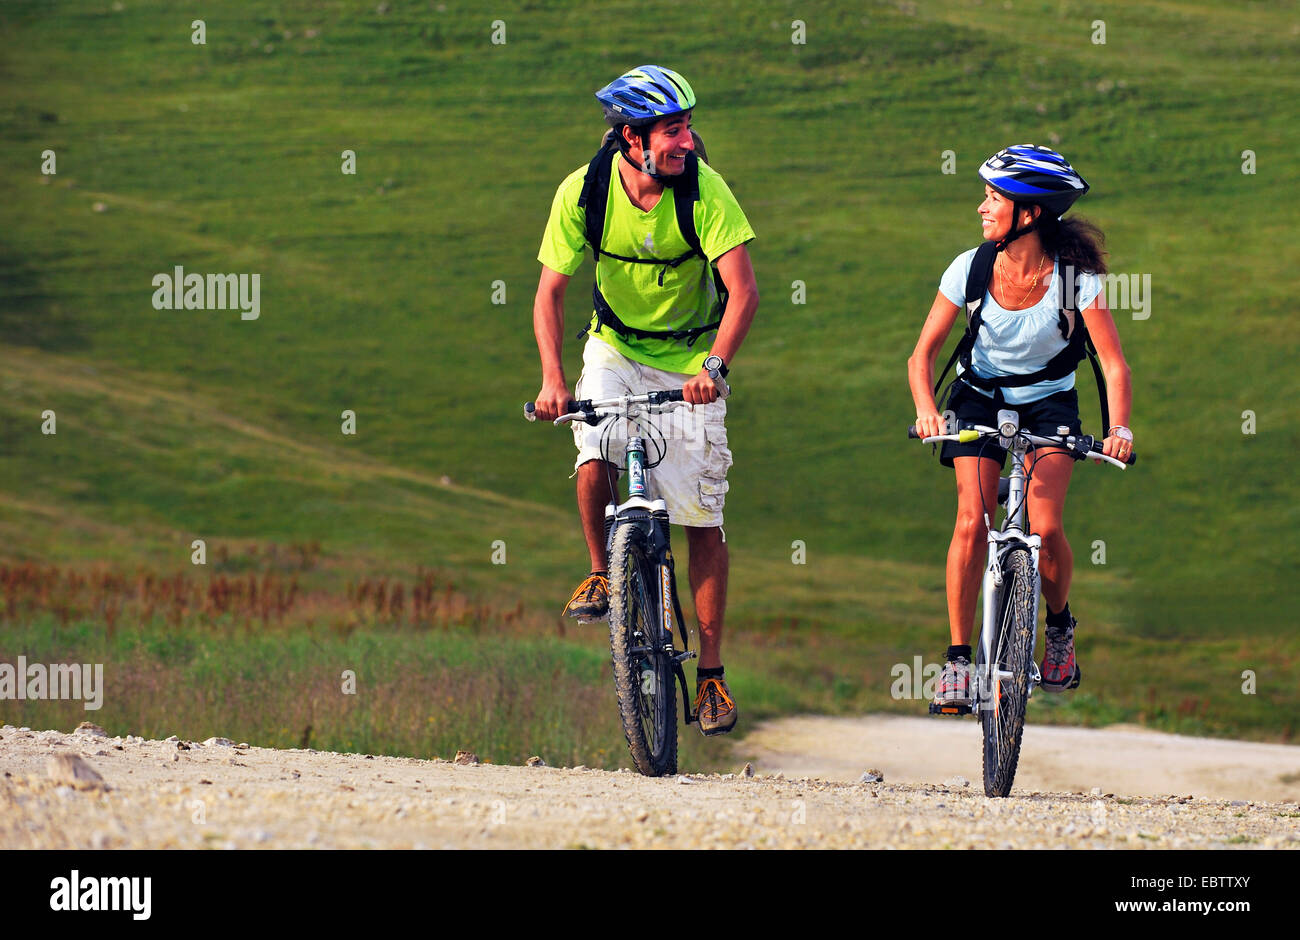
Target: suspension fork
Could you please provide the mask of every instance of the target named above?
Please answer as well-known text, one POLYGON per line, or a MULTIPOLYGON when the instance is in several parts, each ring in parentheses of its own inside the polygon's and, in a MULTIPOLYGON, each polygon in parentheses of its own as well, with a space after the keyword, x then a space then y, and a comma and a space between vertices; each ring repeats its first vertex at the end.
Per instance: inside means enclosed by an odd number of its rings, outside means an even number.
POLYGON ((669 658, 681 692, 683 705, 683 722, 688 725, 697 720, 697 715, 692 710, 692 704, 682 663, 698 654, 689 648, 689 634, 685 625, 676 584, 674 557, 671 550, 668 514, 666 510, 657 510, 651 514, 653 527, 652 542, 656 558, 660 584, 659 594, 660 604, 659 610, 665 642, 664 647, 657 653, 669 658), (674 623, 681 638, 682 648, 677 650, 673 643, 673 629, 674 623))

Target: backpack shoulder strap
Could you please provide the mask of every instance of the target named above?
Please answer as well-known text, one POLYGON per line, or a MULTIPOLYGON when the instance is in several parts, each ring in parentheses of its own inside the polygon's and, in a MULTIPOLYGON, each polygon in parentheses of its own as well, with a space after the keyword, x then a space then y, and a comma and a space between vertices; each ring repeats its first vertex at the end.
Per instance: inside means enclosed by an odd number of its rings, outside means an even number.
POLYGON ((978 330, 980 310, 991 279, 998 248, 995 242, 985 241, 976 250, 968 274, 965 292, 969 331, 973 333, 978 330))
POLYGON ((589 164, 578 203, 585 211, 585 228, 587 240, 591 246, 597 262, 604 229, 608 198, 608 192, 614 155, 617 151, 617 144, 611 134, 589 164))
POLYGON ((699 158, 692 152, 687 154, 683 175, 672 185, 676 219, 679 230, 691 250, 704 256, 694 220, 694 204, 700 200, 699 179, 699 158))
POLYGON ((1080 284, 1078 278, 1073 278, 1073 288, 1062 312, 1063 323, 1063 328, 1067 326, 1071 331, 1066 337, 1073 342, 1077 342, 1082 347, 1082 351, 1076 354, 1080 361, 1086 353, 1093 371, 1099 396, 1100 413, 1102 420, 1102 437, 1109 433, 1110 425, 1107 387, 1096 350, 1079 307, 1080 284))
POLYGON ((937 393, 949 371, 957 362, 961 362, 964 369, 970 370, 969 358, 982 320, 980 312, 996 258, 997 250, 996 242, 984 241, 976 250, 969 269, 965 289, 967 319, 964 334, 960 339, 934 386, 937 393))
POLYGON ((1063 273, 1058 275, 1062 281, 1061 305, 1058 311, 1058 325, 1063 339, 1069 341, 1074 340, 1077 326, 1086 330, 1079 315, 1079 305, 1078 300, 1081 287, 1077 278, 1073 277, 1067 279, 1063 273))

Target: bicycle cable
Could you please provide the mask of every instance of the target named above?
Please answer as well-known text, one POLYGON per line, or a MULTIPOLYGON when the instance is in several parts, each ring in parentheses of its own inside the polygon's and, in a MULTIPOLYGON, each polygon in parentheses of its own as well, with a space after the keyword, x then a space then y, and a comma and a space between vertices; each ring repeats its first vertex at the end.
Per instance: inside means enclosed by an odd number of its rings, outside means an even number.
POLYGON ((617 463, 613 460, 610 452, 614 437, 615 428, 620 420, 630 421, 646 444, 643 468, 649 470, 659 466, 666 457, 667 449, 667 438, 663 431, 653 422, 642 423, 642 415, 610 415, 601 430, 599 445, 601 455, 606 467, 606 474, 611 494, 617 495, 617 481, 616 472, 621 472, 621 462, 617 463))
MULTIPOLYGON (((1035 455, 1032 464, 1026 469, 1023 493, 1021 503, 1013 508, 1009 501, 1009 493, 1006 511, 1007 519, 1026 504, 1030 487, 1038 461, 1051 456, 1071 456, 1070 452, 1061 445, 1054 445, 1044 453, 1040 455, 1036 452, 1041 445, 1032 445, 1029 451, 1035 455)), ((988 515, 988 507, 984 497, 981 479, 980 485, 981 505, 985 515, 988 515)), ((992 437, 984 438, 978 457, 982 457, 985 449, 992 441, 992 437)), ((1032 531, 1027 527, 1027 532, 1032 531)))
MULTIPOLYGON (((1054 447, 1041 455, 1037 453, 1039 445, 1035 445, 1032 450, 1035 454, 1032 466, 1026 470, 1024 492, 1021 503, 1025 505, 1027 501, 1030 484, 1034 476, 1039 460, 1052 456, 1059 456, 1070 457, 1070 451, 1054 447)), ((1028 526, 1028 517, 1026 531, 1032 534, 1032 529, 1028 526)), ((1010 508, 1008 504, 1008 515, 1010 515, 1010 508)))

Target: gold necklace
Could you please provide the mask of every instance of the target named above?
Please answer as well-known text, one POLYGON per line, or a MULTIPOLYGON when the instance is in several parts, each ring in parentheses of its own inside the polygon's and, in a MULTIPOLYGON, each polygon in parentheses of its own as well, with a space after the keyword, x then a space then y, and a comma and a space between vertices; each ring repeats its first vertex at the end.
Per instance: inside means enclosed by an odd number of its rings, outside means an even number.
MULTIPOLYGON (((1041 255, 1038 267, 1028 289, 1019 302, 1015 305, 1013 309, 1018 309, 1022 307, 1028 297, 1035 289, 1042 271, 1043 265, 1045 261, 1045 253, 1041 255)), ((999 269, 999 274, 1003 285, 1004 295, 1010 300, 1009 287, 1009 280, 1005 272, 1005 263, 999 269)), ((1005 262, 1005 254, 998 256, 1005 262)))

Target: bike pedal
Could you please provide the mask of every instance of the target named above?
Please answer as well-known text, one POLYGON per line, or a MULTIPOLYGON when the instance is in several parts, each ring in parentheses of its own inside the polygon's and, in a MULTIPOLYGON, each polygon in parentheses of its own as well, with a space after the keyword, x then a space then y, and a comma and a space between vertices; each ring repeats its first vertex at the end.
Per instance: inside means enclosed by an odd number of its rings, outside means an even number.
POLYGON ((697 656, 697 652, 693 650, 688 650, 677 653, 674 657, 674 662, 681 663, 689 659, 695 658, 697 656))
POLYGON ((973 711, 971 705, 931 702, 929 705, 929 713, 933 715, 958 716, 972 714, 973 711))

